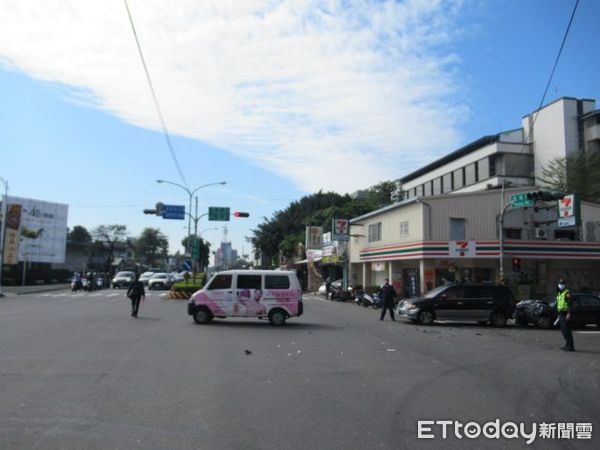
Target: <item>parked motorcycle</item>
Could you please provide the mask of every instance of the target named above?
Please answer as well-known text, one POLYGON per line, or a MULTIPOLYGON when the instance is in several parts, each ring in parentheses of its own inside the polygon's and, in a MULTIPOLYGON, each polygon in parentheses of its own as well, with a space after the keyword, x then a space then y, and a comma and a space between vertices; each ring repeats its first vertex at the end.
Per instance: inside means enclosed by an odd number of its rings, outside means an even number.
POLYGON ((350 286, 348 289, 338 288, 332 288, 331 292, 330 293, 330 300, 335 301, 339 301, 344 302, 353 300, 353 290, 350 286))
POLYGON ((77 279, 73 279, 75 280, 72 280, 70 285, 72 293, 78 291, 82 289, 82 284, 81 280, 77 279))

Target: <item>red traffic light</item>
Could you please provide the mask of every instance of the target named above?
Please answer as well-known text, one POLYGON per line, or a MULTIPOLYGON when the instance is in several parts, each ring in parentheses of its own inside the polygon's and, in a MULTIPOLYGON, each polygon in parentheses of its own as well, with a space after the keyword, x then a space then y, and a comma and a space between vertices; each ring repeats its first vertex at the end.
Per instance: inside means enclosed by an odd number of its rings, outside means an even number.
POLYGON ((513 271, 520 271, 521 267, 521 260, 522 259, 514 257, 516 258, 512 258, 512 265, 513 271))
POLYGON ((242 212, 236 211, 232 214, 236 217, 249 217, 249 213, 246 212, 242 212))

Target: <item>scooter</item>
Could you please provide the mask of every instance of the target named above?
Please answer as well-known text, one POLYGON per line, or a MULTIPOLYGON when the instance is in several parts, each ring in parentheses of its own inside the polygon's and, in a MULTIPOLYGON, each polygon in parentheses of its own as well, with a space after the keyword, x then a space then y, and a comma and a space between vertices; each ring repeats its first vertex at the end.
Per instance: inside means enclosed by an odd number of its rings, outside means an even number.
POLYGON ((75 280, 72 280, 70 285, 72 293, 82 289, 82 285, 81 280, 77 279, 78 280, 73 279, 75 280))

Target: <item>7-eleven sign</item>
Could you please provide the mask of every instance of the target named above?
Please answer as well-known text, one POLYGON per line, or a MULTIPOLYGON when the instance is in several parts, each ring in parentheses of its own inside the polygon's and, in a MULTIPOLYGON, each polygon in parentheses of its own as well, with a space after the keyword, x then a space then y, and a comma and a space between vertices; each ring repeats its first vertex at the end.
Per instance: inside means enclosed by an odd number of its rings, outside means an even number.
POLYGON ((349 240, 349 221, 346 219, 333 219, 332 228, 333 233, 332 240, 337 241, 345 241, 349 240))
POLYGON ((453 258, 474 257, 476 252, 476 241, 449 241, 449 257, 453 258))

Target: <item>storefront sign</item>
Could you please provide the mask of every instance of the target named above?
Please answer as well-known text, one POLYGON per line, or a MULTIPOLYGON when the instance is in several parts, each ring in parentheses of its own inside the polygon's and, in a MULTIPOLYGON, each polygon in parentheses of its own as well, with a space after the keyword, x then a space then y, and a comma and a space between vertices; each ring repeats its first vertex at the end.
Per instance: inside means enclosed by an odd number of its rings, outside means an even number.
POLYGON ((580 209, 580 201, 576 194, 569 194, 558 201, 558 219, 557 224, 559 228, 579 226, 581 216, 580 209))
POLYGON ((453 258, 474 257, 476 253, 476 241, 450 241, 448 245, 449 245, 449 257, 453 258))
POLYGON ((332 231, 333 235, 332 237, 334 241, 347 241, 349 238, 349 221, 345 219, 333 219, 332 227, 332 231))
POLYGON ((385 263, 383 262, 373 262, 371 267, 374 272, 381 272, 385 271, 385 263))
POLYGON ((322 244, 323 228, 314 226, 307 226, 306 229, 305 244, 307 250, 312 249, 322 249, 322 244))
POLYGON ((14 265, 18 264, 19 234, 21 221, 22 205, 18 204, 8 204, 6 225, 5 230, 4 262, 7 265, 14 265))

